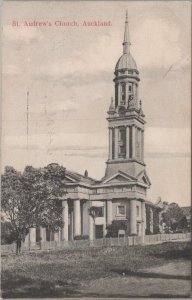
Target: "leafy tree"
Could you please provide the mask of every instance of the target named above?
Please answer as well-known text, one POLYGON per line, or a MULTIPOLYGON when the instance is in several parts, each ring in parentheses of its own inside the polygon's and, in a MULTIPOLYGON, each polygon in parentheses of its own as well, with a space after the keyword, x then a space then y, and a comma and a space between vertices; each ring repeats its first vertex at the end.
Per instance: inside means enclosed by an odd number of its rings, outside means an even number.
POLYGON ((6 215, 7 220, 11 223, 11 231, 18 246, 22 238, 24 240, 30 228, 40 226, 49 226, 50 229, 55 230, 63 226, 62 215, 62 207, 59 198, 65 194, 65 187, 64 183, 65 173, 65 168, 56 164, 51 164, 46 167, 37 169, 30 166, 27 166, 22 174, 11 167, 6 167, 3 175, 2 176, 2 200, 1 205, 3 211, 6 215))
POLYGON ((182 210, 179 206, 179 205, 175 203, 171 203, 168 207, 165 212, 162 213, 162 221, 164 222, 168 229, 168 233, 170 230, 174 232, 179 229, 185 229, 187 225, 187 221, 185 216, 182 210))
POLYGON ((1 222, 1 242, 2 246, 4 244, 11 244, 14 240, 14 236, 12 230, 11 223, 6 221, 5 222, 1 222))

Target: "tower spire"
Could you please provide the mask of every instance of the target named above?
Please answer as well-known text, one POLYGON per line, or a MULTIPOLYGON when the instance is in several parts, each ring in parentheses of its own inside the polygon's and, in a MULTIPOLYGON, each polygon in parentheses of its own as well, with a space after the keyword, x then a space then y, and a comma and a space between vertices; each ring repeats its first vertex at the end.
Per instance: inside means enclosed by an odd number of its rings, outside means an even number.
POLYGON ((126 10, 125 26, 124 36, 123 47, 123 54, 127 54, 130 53, 130 44, 131 46, 129 33, 128 20, 128 11, 126 10))

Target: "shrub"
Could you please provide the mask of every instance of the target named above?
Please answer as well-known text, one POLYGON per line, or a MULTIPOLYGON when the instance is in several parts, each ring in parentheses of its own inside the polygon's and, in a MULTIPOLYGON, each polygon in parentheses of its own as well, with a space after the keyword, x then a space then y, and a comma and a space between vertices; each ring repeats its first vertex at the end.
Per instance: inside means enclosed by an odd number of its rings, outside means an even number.
POLYGON ((113 223, 109 225, 108 225, 106 229, 107 229, 107 232, 106 237, 118 237, 118 231, 121 230, 125 230, 126 233, 127 231, 127 220, 115 220, 111 222, 113 223))
POLYGON ((151 235, 154 234, 150 231, 151 230, 147 228, 145 231, 145 234, 147 235, 151 235))

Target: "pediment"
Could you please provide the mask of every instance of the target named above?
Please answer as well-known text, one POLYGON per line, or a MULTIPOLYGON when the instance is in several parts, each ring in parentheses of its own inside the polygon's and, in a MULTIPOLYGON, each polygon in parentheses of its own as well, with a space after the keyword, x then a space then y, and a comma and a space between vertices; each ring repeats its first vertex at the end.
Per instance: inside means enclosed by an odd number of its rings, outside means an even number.
POLYGON ((145 170, 144 170, 140 172, 137 176, 138 181, 146 185, 150 186, 151 184, 150 180, 145 170))
POLYGON ((72 183, 77 182, 77 179, 71 176, 66 175, 65 178, 65 183, 72 183))
POLYGON ((103 183, 127 183, 132 182, 137 180, 137 179, 133 177, 126 173, 122 172, 119 171, 119 172, 108 178, 103 181, 103 183))

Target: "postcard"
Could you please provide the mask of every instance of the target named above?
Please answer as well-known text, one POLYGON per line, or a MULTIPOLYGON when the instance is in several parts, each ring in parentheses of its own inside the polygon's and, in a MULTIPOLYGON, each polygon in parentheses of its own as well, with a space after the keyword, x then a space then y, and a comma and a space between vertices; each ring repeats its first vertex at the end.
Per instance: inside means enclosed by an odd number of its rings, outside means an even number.
POLYGON ((1 165, 1 210, 2 298, 8 298, 102 298, 190 298, 191 181, 191 148, 191 1, 2 1, 1 41, 2 85, 1 144, 2 148, 1 165))

